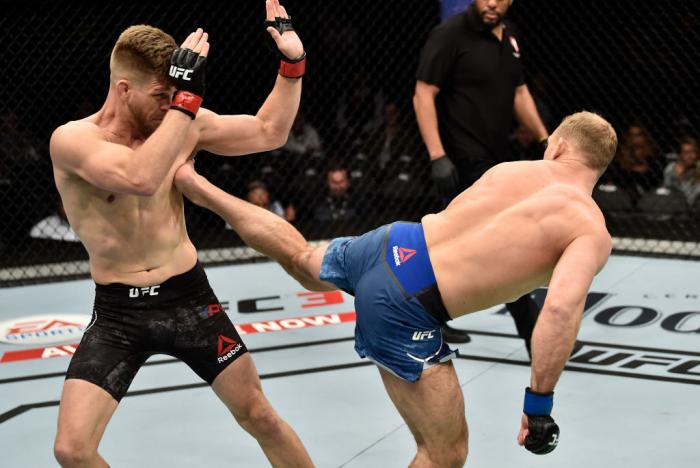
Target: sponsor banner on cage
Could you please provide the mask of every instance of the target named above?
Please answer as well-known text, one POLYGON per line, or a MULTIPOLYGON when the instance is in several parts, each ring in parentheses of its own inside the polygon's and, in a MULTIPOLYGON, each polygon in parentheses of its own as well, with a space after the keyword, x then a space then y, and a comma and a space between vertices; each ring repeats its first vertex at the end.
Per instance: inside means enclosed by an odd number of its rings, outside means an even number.
POLYGON ((81 338, 91 319, 91 315, 65 314, 52 314, 48 315, 36 315, 0 322, 0 342, 17 345, 55 344, 81 338))
POLYGON ((355 312, 344 312, 346 313, 324 314, 310 316, 255 322, 235 325, 240 335, 245 335, 257 333, 265 333, 269 332, 332 325, 355 321, 355 312))
MULTIPOLYGON (((235 325, 240 335, 245 335, 306 328, 355 322, 355 312, 345 312, 343 313, 325 314, 247 323, 235 325)), ((79 344, 74 344, 5 352, 0 358, 0 363, 13 362, 19 361, 72 356, 79 344)))

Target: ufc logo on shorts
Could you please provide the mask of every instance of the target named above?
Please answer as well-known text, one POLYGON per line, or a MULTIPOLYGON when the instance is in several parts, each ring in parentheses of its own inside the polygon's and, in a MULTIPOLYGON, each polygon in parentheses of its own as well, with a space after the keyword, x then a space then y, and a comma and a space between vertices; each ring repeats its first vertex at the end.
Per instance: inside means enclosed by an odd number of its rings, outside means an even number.
POLYGON ((170 65, 169 75, 174 78, 178 78, 182 77, 183 80, 188 81, 192 80, 190 76, 193 71, 192 69, 186 69, 170 65))
POLYGON ((413 333, 412 340, 414 341, 418 341, 428 339, 430 339, 434 337, 433 332, 434 334, 434 330, 429 330, 431 331, 417 331, 413 333))
POLYGON ((134 298, 142 296, 158 296, 158 289, 160 285, 155 286, 136 288, 130 288, 129 293, 129 297, 134 298))

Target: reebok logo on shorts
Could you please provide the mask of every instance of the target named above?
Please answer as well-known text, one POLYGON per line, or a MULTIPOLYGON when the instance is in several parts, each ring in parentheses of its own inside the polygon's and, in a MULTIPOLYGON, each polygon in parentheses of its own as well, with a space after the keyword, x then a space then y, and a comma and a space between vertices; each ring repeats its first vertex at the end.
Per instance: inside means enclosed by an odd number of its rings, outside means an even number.
POLYGON ((399 266, 407 261, 416 254, 416 250, 407 248, 399 247, 395 245, 392 249, 395 265, 399 266))
POLYGON ((242 348, 242 344, 238 343, 234 340, 219 334, 218 339, 218 362, 222 363, 233 357, 242 348))

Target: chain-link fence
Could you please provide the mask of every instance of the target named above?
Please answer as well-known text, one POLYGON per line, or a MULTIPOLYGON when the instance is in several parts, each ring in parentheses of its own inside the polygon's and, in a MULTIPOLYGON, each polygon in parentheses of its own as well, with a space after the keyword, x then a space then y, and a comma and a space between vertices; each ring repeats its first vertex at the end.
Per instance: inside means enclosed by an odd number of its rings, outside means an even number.
MULTIPOLYGON (((197 169, 227 192, 266 206, 293 222, 311 240, 354 234, 395 219, 416 220, 441 206, 429 176, 429 161, 416 126, 412 97, 419 54, 430 29, 440 22, 439 0, 405 0, 329 2, 287 0, 286 5, 305 44, 309 59, 300 113, 286 147, 270 153, 230 158, 199 154, 197 169)), ((518 24, 528 84, 550 131, 566 114, 583 109, 599 111, 615 124, 621 140, 620 153, 594 194, 606 215, 617 249, 687 255, 698 254, 700 207, 697 135, 700 104, 700 41, 697 35, 700 8, 694 2, 576 1, 517 0, 509 15, 518 24)), ((2 58, 0 97, 0 204, 3 216, 0 226, 0 283, 10 284, 22 279, 85 274, 87 255, 65 220, 53 182, 47 142, 53 129, 64 122, 81 118, 99 110, 108 90, 108 56, 119 32, 131 24, 148 23, 166 30, 179 41, 194 27, 203 26, 210 34, 211 49, 204 106, 222 114, 255 113, 273 86, 278 61, 264 45, 264 1, 256 0, 230 2, 148 2, 119 4, 118 8, 67 2, 15 2, 0 19, 2 58)), ((213 213, 186 205, 188 231, 205 262, 231 261, 251 256, 238 237, 213 213)), ((514 127, 511 158, 527 157, 530 137, 514 127)))

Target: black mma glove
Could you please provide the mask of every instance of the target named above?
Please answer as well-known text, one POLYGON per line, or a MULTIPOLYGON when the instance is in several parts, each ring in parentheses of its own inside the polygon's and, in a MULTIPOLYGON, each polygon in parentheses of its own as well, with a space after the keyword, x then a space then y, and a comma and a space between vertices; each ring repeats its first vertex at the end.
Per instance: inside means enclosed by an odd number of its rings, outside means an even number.
POLYGON ((557 447, 559 439, 560 429, 551 416, 543 416, 527 415, 528 421, 529 434, 525 439, 525 448, 532 453, 540 455, 546 454, 551 452, 557 447))
MULTIPOLYGON (((276 17, 274 21, 266 20, 264 24, 266 31, 268 27, 272 27, 276 29, 281 35, 288 31, 294 31, 294 29, 291 21, 291 17, 288 18, 276 17)), ((289 59, 280 52, 276 43, 274 39, 268 34, 266 34, 266 43, 269 48, 274 52, 278 53, 282 59, 289 59)))
POLYGON ((432 160, 431 163, 431 175, 441 197, 450 200, 455 196, 458 190, 459 180, 457 169, 447 155, 444 155, 432 160))
POLYGON ((206 58, 195 52, 190 49, 182 48, 178 48, 173 51, 171 58, 171 63, 168 74, 172 82, 177 89, 169 108, 179 110, 194 119, 201 104, 205 89, 205 72, 206 58))
MULTIPOLYGON (((289 58, 280 51, 275 41, 270 34, 266 34, 266 43, 270 49, 280 54, 280 67, 278 72, 282 77, 297 79, 305 75, 306 55, 304 51, 301 56, 293 58, 289 58)), ((291 18, 275 17, 275 21, 265 20, 265 28, 272 27, 281 35, 289 31, 294 31, 291 18)))
POLYGON ((527 416, 529 433, 525 440, 524 445, 527 450, 535 454, 542 455, 552 452, 558 446, 560 430, 558 426, 550 415, 553 404, 553 392, 545 394, 534 392, 528 387, 526 391, 524 405, 524 412, 527 416))

